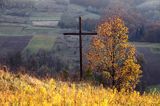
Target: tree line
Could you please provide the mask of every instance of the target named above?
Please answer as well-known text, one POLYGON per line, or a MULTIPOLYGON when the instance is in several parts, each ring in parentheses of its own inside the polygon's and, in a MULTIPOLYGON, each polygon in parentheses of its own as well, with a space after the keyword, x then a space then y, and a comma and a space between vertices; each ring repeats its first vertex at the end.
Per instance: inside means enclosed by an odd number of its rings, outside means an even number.
POLYGON ((67 62, 59 57, 60 56, 55 55, 55 52, 53 51, 46 51, 42 49, 36 53, 32 53, 28 50, 27 50, 24 52, 20 52, 9 54, 8 55, 8 56, 0 59, 1 64, 7 65, 11 71, 16 72, 23 72, 31 74, 36 76, 39 77, 53 76, 62 71, 67 70, 68 70, 68 66, 67 62))
POLYGON ((27 8, 33 8, 34 6, 34 1, 30 0, 25 0, 27 1, 21 0, 0 0, 0 7, 1 9, 4 8, 8 9, 13 8, 22 8, 20 9, 27 8))

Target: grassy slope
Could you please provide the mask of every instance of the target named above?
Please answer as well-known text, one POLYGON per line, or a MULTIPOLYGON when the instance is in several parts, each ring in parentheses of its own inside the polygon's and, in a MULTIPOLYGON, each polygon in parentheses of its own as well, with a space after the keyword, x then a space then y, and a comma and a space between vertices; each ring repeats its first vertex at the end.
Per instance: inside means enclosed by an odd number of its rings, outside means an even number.
POLYGON ((86 83, 81 83, 77 84, 77 83, 62 82, 53 80, 53 79, 42 81, 27 75, 15 74, 11 74, 0 70, 0 105, 24 105, 22 106, 29 105, 39 105, 52 106, 50 105, 59 106, 92 106, 90 105, 99 106, 127 106, 125 105, 132 106, 159 106, 160 104, 160 95, 152 93, 153 94, 147 94, 141 95, 137 92, 131 93, 121 92, 119 93, 115 90, 105 89, 102 87, 96 87, 86 83))
POLYGON ((47 20, 45 21, 50 20, 60 20, 61 19, 61 15, 64 13, 58 12, 60 13, 52 12, 33 12, 30 18, 30 20, 47 20))
POLYGON ((36 52, 40 49, 49 50, 52 48, 56 40, 56 36, 38 35, 39 36, 34 36, 31 41, 30 41, 28 45, 25 49, 28 49, 35 53, 36 52))
POLYGON ((35 35, 43 35, 41 34, 46 35, 55 35, 55 34, 57 35, 61 29, 60 28, 56 28, 42 27, 36 27, 29 25, 25 24, 27 25, 14 24, 11 24, 7 23, 9 24, 5 23, 7 24, 0 24, 0 36, 23 36, 30 35, 28 36, 35 35))
POLYGON ((83 19, 88 19, 86 18, 95 19, 100 19, 100 15, 86 11, 86 8, 82 6, 75 4, 70 4, 68 7, 70 11, 72 11, 76 12, 74 11, 81 12, 83 13, 82 17, 83 15, 83 19))
POLYGON ((14 25, 0 25, 0 35, 10 36, 14 36, 17 35, 15 36, 21 35, 19 36, 23 35, 21 34, 23 27, 24 26, 14 25))

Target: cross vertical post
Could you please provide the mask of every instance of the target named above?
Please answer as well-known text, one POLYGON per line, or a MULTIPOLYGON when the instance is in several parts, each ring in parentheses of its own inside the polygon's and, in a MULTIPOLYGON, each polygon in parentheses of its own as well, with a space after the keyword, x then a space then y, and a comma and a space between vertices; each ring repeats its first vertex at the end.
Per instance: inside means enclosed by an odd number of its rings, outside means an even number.
POLYGON ((79 42, 80 46, 79 44, 80 48, 79 46, 80 52, 80 80, 82 80, 83 75, 83 71, 82 67, 83 69, 83 64, 82 51, 82 19, 83 18, 79 17, 79 42))

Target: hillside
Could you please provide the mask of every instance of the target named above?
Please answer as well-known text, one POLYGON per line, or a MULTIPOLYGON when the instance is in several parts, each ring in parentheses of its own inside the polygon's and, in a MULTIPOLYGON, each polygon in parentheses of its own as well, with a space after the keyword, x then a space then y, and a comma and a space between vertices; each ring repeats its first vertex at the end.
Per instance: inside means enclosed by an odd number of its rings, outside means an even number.
POLYGON ((160 63, 160 0, 0 0, 0 82, 0 106, 31 106, 80 106, 160 106, 160 69, 159 71, 160 63), (67 36, 62 33, 73 32, 78 32, 78 17, 82 16, 82 32, 98 32, 97 36, 92 36, 84 35, 82 38, 82 57, 83 81, 79 82, 79 70, 81 61, 79 51, 79 36, 67 35, 67 36), (121 17, 124 23, 118 19, 105 27, 101 27, 102 20, 106 20, 114 15, 117 15, 121 17), (129 36, 129 43, 135 45, 136 53, 128 44, 127 46, 129 36), (126 91, 127 88, 138 90, 133 92, 126 91), (92 39, 100 36, 104 35, 104 39, 92 39), (130 29, 128 34, 127 26, 130 29), (1 70, 2 66, 6 71, 1 70), (100 31, 108 32, 104 34, 100 31), (104 30, 99 31, 99 28, 104 30), (95 48, 99 48, 96 51, 95 48), (90 61, 88 57, 91 57, 90 61), (91 44, 93 43, 93 48, 91 44), (92 48, 93 50, 89 52, 92 48))
POLYGON ((149 0, 145 2, 137 6, 137 7, 142 9, 146 9, 150 10, 151 9, 155 9, 159 7, 160 3, 160 1, 158 0, 153 0, 151 1, 149 0))
POLYGON ((159 66, 160 66, 159 62, 160 64, 160 45, 159 43, 155 43, 139 42, 134 42, 132 43, 136 46, 137 50, 138 53, 143 55, 144 60, 143 67, 143 74, 144 80, 146 84, 146 85, 150 86, 148 85, 159 85, 160 83, 159 77, 160 75, 159 66))
POLYGON ((159 94, 153 93, 141 95, 137 92, 130 93, 122 92, 118 92, 115 90, 106 89, 101 86, 96 86, 96 87, 88 83, 77 83, 65 82, 57 81, 53 79, 47 80, 42 81, 27 75, 15 74, 13 74, 0 70, 0 105, 30 105, 44 105, 49 106, 53 105, 58 106, 92 106, 90 105, 99 106, 127 106, 125 105, 134 106, 156 106, 160 105, 160 99, 159 101, 160 96, 159 94))

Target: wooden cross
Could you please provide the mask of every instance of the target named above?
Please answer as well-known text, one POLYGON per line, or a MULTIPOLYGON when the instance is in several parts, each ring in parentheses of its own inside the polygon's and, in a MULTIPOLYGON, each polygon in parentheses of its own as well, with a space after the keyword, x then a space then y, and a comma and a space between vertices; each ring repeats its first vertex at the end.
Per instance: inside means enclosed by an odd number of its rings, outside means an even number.
POLYGON ((83 60, 82 53, 82 35, 97 35, 97 33, 94 33, 82 32, 82 19, 83 18, 79 17, 79 33, 64 33, 64 35, 78 35, 79 37, 79 45, 80 59, 80 80, 82 80, 83 76, 83 61, 82 58, 83 60))

